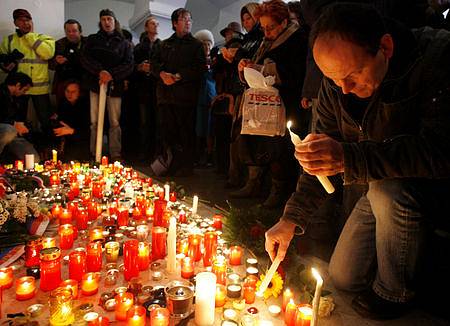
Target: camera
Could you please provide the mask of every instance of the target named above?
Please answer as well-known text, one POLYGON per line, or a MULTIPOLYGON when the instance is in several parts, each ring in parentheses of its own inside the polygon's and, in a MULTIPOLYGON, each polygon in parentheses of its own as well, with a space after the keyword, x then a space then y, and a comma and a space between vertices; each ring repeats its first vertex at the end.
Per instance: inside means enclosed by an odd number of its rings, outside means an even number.
MULTIPOLYGON (((24 58, 24 54, 19 51, 16 49, 14 49, 11 53, 5 54, 0 54, 0 64, 4 65, 5 66, 9 65, 11 63, 15 63, 17 64, 17 62, 24 58)), ((17 69, 17 65, 16 66, 17 69)))

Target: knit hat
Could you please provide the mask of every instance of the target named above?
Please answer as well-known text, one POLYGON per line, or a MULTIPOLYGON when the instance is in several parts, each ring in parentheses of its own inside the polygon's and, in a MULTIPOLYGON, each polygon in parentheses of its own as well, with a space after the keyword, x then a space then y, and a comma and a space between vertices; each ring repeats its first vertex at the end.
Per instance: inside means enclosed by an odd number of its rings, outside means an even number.
POLYGON ((220 31, 220 33, 224 38, 226 33, 226 32, 231 31, 235 33, 241 34, 242 36, 242 32, 241 25, 237 22, 230 22, 225 28, 220 31))
POLYGON ((214 39, 213 35, 209 30, 203 29, 204 30, 199 30, 199 31, 195 33, 194 37, 199 40, 202 41, 208 41, 211 43, 211 47, 215 46, 214 45, 214 39))
POLYGON ((13 19, 15 20, 21 17, 24 17, 29 19, 32 20, 32 17, 30 13, 25 9, 15 9, 13 12, 13 19))
POLYGON ((100 11, 99 16, 99 17, 106 16, 110 16, 114 18, 115 20, 116 18, 116 17, 113 11, 109 9, 104 9, 100 11))

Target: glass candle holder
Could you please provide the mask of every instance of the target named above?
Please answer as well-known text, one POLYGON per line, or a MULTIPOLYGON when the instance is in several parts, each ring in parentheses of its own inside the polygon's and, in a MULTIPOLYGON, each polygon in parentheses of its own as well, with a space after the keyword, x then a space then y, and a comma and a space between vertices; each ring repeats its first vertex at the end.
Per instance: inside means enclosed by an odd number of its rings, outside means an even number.
POLYGON ((119 242, 115 241, 110 241, 105 244, 105 254, 106 262, 109 263, 113 263, 117 262, 119 254, 120 245, 119 242))
POLYGON ((221 284, 217 284, 216 289, 215 303, 215 307, 222 307, 225 305, 226 297, 226 288, 225 286, 221 284))
POLYGON ((137 260, 139 268, 140 271, 144 271, 148 269, 150 262, 150 244, 147 242, 139 242, 138 247, 138 255, 137 260))
POLYGON ((220 284, 226 285, 226 280, 227 274, 226 276, 227 266, 226 261, 224 256, 217 256, 214 262, 213 261, 212 272, 216 275, 217 279, 216 281, 219 285, 220 284))
POLYGON ((167 302, 167 306, 169 310, 171 316, 177 319, 180 318, 184 318, 190 315, 192 311, 193 304, 194 290, 193 292, 194 287, 192 283, 185 281, 179 281, 175 280, 166 285, 165 290, 165 295, 167 302))
POLYGON ((246 304, 253 304, 255 301, 256 295, 256 291, 255 287, 247 285, 244 285, 243 290, 243 295, 246 304))
POLYGON ((83 275, 81 283, 81 293, 86 296, 90 296, 96 294, 98 291, 99 286, 100 274, 95 272, 90 272, 83 275))
POLYGON ((95 227, 90 230, 89 233, 89 239, 92 243, 92 241, 103 240, 103 227, 99 226, 100 227, 95 227))
POLYGON ((16 292, 15 290, 17 300, 22 301, 30 299, 34 297, 36 292, 35 278, 31 276, 25 276, 16 280, 16 292))
POLYGON ((78 230, 86 230, 88 227, 88 220, 89 222, 88 216, 87 209, 79 207, 78 212, 76 218, 77 226, 78 230))
POLYGON ((152 230, 152 260, 154 261, 156 260, 165 258, 166 254, 166 229, 163 227, 153 227, 152 230))
POLYGON ((283 291, 282 304, 282 310, 285 311, 287 305, 294 296, 293 292, 288 288, 285 289, 287 290, 283 291))
POLYGON ((181 263, 181 277, 185 279, 189 279, 193 277, 194 275, 194 262, 192 258, 190 257, 184 257, 181 263))
POLYGON ((38 239, 29 240, 26 245, 25 248, 25 266, 30 267, 39 265, 40 261, 40 252, 42 248, 42 238, 38 238, 38 239))
POLYGON ((86 266, 88 272, 97 272, 101 270, 102 264, 102 246, 100 242, 90 242, 87 246, 86 266))
POLYGON ((68 279, 63 281, 62 281, 59 286, 59 287, 66 288, 71 290, 73 300, 78 298, 78 283, 76 280, 72 279, 68 279))
POLYGON ((233 246, 228 249, 230 249, 230 253, 229 260, 230 265, 237 266, 242 264, 241 262, 242 258, 243 250, 240 246, 233 246))
POLYGON ((100 214, 99 207, 98 203, 93 200, 91 202, 90 200, 87 207, 88 213, 88 219, 91 221, 93 221, 97 219, 100 214))
POLYGON ((213 216, 213 228, 215 228, 217 230, 222 230, 222 215, 217 214, 213 216))
POLYGON ((119 270, 117 269, 109 269, 108 271, 107 269, 105 280, 105 285, 108 286, 115 285, 119 276, 119 270))
POLYGON ((49 291, 53 290, 57 288, 61 282, 61 252, 59 248, 54 247, 41 250, 40 255, 40 289, 43 291, 49 291))
POLYGON ((127 312, 126 318, 127 326, 145 326, 146 324, 146 309, 142 306, 135 305, 130 308, 127 312))
POLYGON ((134 302, 133 294, 128 292, 124 292, 119 294, 115 296, 116 305, 115 306, 115 316, 116 320, 121 321, 125 321, 126 319, 128 309, 129 309, 133 306, 134 302))
POLYGON ((238 284, 231 284, 227 286, 227 296, 230 298, 236 299, 241 297, 242 290, 242 286, 238 284))
POLYGON ((156 227, 167 227, 166 223, 164 221, 164 214, 166 210, 167 205, 167 201, 163 199, 156 199, 154 202, 153 222, 153 226, 156 227))
POLYGON ((150 325, 155 326, 168 326, 169 324, 170 317, 170 313, 168 309, 166 308, 156 308, 151 311, 150 316, 150 325))
POLYGON ((86 261, 86 257, 87 255, 85 251, 79 251, 78 250, 71 252, 69 255, 69 278, 75 280, 79 282, 81 281, 82 277, 86 272, 87 270, 86 261))
POLYGON ((59 217, 59 221, 60 225, 67 224, 71 224, 72 222, 72 214, 70 210, 66 208, 64 208, 60 214, 59 217))
POLYGON ((146 241, 148 237, 149 233, 149 229, 148 225, 137 225, 136 228, 137 240, 140 241, 146 241))
POLYGON ((286 306, 284 316, 284 320, 286 325, 290 326, 294 326, 296 317, 297 306, 294 302, 293 299, 291 299, 286 306))
POLYGON ((201 244, 202 238, 201 234, 189 234, 188 239, 188 245, 189 243, 188 250, 188 256, 190 257, 196 262, 200 261, 202 257, 201 248, 201 244))
POLYGON ((216 232, 213 232, 209 231, 211 232, 206 232, 204 235, 204 247, 203 260, 204 267, 211 266, 213 261, 214 260, 217 253, 217 251, 218 237, 216 232))
POLYGON ((49 324, 55 326, 70 325, 74 323, 74 317, 72 298, 72 294, 70 290, 63 288, 58 288, 51 292, 49 299, 49 324))
POLYGON ((124 259, 124 278, 128 281, 133 277, 139 276, 139 272, 138 259, 137 261, 138 255, 138 240, 129 240, 124 243, 123 253, 124 259))
POLYGON ((58 231, 58 232, 60 239, 59 247, 63 250, 71 249, 73 247, 74 239, 74 227, 70 224, 64 224, 59 226, 58 231))

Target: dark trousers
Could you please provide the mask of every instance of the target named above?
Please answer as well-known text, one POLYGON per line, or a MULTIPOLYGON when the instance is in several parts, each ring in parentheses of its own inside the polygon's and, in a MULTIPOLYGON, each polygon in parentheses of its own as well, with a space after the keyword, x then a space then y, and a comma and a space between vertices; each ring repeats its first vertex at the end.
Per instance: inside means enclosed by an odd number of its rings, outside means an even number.
POLYGON ((139 128, 138 132, 139 136, 139 143, 140 147, 139 152, 142 153, 142 157, 148 158, 152 157, 155 148, 156 128, 157 128, 155 108, 156 108, 156 103, 154 94, 150 91, 150 95, 144 95, 138 94, 139 102, 138 106, 139 110, 139 128))
POLYGON ((193 157, 195 142, 195 106, 190 106, 168 105, 164 104, 158 106, 158 112, 161 118, 161 132, 164 144, 172 150, 173 158, 170 170, 174 172, 180 169, 192 170, 193 166, 193 157))

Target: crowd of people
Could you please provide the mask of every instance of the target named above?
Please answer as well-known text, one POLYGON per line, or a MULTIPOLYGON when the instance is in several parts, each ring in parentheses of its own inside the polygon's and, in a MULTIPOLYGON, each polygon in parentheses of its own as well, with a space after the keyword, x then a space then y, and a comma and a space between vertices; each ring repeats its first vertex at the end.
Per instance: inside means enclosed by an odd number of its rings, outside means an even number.
POLYGON ((262 205, 268 208, 283 205, 291 193, 279 222, 266 233, 266 249, 271 257, 283 259, 296 229, 305 233, 315 214, 329 197, 315 176, 328 176, 337 188, 358 186, 359 192, 335 248, 330 264, 330 275, 337 288, 359 292, 351 305, 363 316, 376 319, 396 317, 408 309, 416 297, 430 230, 437 228, 448 229, 448 223, 439 212, 447 210, 450 142, 450 79, 446 56, 450 48, 450 35, 445 29, 448 25, 441 12, 450 7, 449 1, 413 1, 405 7, 395 1, 369 1, 350 3, 328 0, 316 1, 308 0, 296 1, 269 0, 259 4, 251 1, 240 9, 240 22, 231 22, 219 32, 225 40, 217 47, 211 32, 203 29, 192 35, 192 15, 183 7, 172 12, 173 35, 165 40, 158 39, 158 19, 148 17, 139 44, 134 47, 110 9, 100 11, 99 32, 83 38, 81 25, 74 19, 67 20, 63 27, 67 36, 56 42, 50 36, 34 33, 31 14, 26 9, 16 9, 13 14, 16 33, 5 38, 0 48, 2 68, 9 73, 1 88, 0 152, 7 148, 18 157, 30 152, 44 160, 49 148, 56 148, 69 159, 82 159, 84 154, 94 155, 97 136, 99 85, 107 85, 108 151, 113 160, 122 160, 121 112, 123 107, 136 105, 138 137, 142 158, 147 159, 156 175, 188 176, 198 166, 215 165, 218 173, 226 175, 231 197, 255 197, 264 181, 271 181, 270 193, 262 205), (248 86, 243 74, 247 66, 272 77, 294 131, 304 141, 294 147, 287 131, 284 136, 242 135, 244 93, 248 86), (39 124, 36 129, 26 123, 26 110, 31 98, 39 124), (50 105, 48 68, 55 71, 52 92, 56 97, 57 109, 53 112, 50 105))

